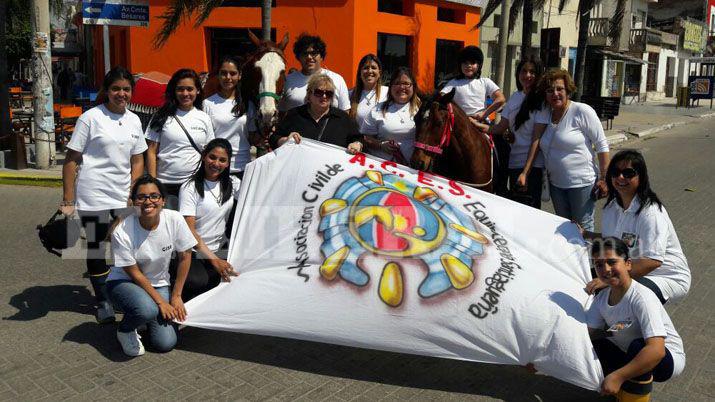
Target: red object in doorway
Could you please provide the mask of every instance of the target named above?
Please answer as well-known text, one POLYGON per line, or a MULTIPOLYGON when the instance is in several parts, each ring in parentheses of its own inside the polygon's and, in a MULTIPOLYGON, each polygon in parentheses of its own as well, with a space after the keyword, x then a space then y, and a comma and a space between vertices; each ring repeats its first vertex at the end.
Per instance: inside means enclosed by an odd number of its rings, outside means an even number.
POLYGON ((163 105, 164 101, 164 95, 168 81, 170 80, 170 76, 156 71, 152 71, 144 74, 136 80, 136 82, 131 101, 133 107, 129 107, 133 110, 138 106, 141 108, 154 109, 163 105))

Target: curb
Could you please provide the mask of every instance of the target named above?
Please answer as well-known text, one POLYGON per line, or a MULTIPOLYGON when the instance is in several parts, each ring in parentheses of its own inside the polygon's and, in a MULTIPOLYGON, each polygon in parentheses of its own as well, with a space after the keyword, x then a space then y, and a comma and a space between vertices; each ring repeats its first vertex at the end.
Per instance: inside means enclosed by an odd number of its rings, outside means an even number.
POLYGON ((629 139, 625 131, 620 130, 614 134, 608 135, 606 137, 609 146, 612 145, 618 144, 626 141, 629 139))
POLYGON ((687 115, 693 119, 689 120, 678 121, 638 131, 629 127, 627 130, 627 133, 633 135, 638 138, 646 138, 655 134, 662 131, 668 130, 673 128, 690 124, 698 121, 701 119, 706 119, 715 117, 715 112, 710 112, 712 113, 708 113, 697 115, 687 115))
POLYGON ((27 175, 7 173, 0 173, 0 184, 7 185, 24 185, 46 187, 62 187, 62 178, 54 176, 27 175))

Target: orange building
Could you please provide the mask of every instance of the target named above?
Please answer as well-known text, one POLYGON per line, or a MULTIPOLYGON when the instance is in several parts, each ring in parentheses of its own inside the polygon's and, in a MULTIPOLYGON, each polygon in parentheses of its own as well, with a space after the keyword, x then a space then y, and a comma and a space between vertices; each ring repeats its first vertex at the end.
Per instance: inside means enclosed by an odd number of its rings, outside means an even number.
MULTIPOLYGON (((400 65, 407 65, 412 68, 422 89, 430 90, 441 77, 453 71, 457 51, 465 45, 479 45, 479 32, 471 29, 480 20, 479 0, 274 0, 272 15, 273 35, 280 39, 288 31, 290 40, 286 54, 289 68, 300 67, 291 50, 294 39, 302 32, 320 35, 327 45, 326 67, 343 75, 349 87, 354 85, 356 69, 360 58, 367 53, 378 54, 388 70, 400 65)), ((154 49, 151 42, 163 23, 159 17, 166 11, 169 0, 150 0, 150 27, 110 27, 111 63, 124 65, 134 72, 160 71, 169 74, 181 67, 189 67, 201 72, 212 72, 219 58, 226 54, 241 54, 250 51, 252 46, 246 36, 247 28, 260 35, 261 19, 259 1, 243 0, 225 0, 200 27, 195 27, 191 20, 181 26, 162 48, 154 49)), ((94 31, 94 60, 102 60, 101 27, 94 31)), ((99 83, 104 72, 101 63, 95 63, 95 77, 99 83)))

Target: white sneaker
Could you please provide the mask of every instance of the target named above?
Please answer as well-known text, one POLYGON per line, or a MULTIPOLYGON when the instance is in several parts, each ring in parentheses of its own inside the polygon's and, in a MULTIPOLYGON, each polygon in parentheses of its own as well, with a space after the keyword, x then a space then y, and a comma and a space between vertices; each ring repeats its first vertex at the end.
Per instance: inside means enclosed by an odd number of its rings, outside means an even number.
POLYGON ((98 323, 101 324, 110 323, 115 321, 115 313, 113 308, 110 302, 106 301, 103 301, 99 303, 96 313, 96 318, 98 323))
POLYGON ((125 354, 129 356, 138 356, 143 355, 145 351, 144 347, 136 330, 130 332, 123 332, 117 331, 117 338, 125 354))

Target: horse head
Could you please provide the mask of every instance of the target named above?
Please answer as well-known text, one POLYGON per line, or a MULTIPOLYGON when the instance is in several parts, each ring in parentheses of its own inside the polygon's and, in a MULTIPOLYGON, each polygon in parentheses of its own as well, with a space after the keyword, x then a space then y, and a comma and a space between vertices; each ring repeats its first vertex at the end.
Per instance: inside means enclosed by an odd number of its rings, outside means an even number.
POLYGON ((269 134, 272 128, 277 124, 278 118, 277 104, 283 91, 286 63, 284 51, 289 39, 288 33, 285 34, 281 42, 277 44, 271 41, 262 40, 257 37, 249 30, 248 34, 251 41, 257 48, 251 55, 243 67, 241 93, 243 102, 253 102, 257 107, 257 120, 260 131, 265 135, 269 134))
POLYGON ((436 164, 436 159, 444 153, 451 141, 452 132, 454 128, 455 112, 454 106, 451 103, 455 93, 455 88, 448 93, 444 94, 436 93, 431 97, 425 100, 419 110, 415 118, 416 127, 415 144, 415 149, 411 158, 410 165, 414 168, 425 171, 432 171, 436 164))

